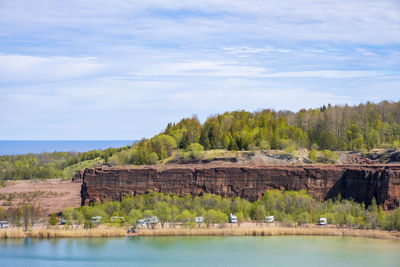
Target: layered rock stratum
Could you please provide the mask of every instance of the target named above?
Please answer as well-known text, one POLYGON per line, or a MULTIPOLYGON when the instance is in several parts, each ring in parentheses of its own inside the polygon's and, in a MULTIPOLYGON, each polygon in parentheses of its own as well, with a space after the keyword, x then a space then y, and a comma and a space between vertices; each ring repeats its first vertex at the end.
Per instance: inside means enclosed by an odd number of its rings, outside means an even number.
POLYGON ((81 195, 82 205, 109 200, 120 200, 125 196, 141 194, 148 192, 155 192, 198 195, 206 193, 218 194, 224 197, 233 197, 238 196, 253 201, 261 198, 265 192, 271 189, 288 190, 306 190, 316 199, 324 200, 335 197, 339 194, 346 199, 353 199, 358 202, 363 202, 369 206, 374 196, 378 204, 383 205, 385 209, 392 209, 398 207, 400 203, 400 165, 318 165, 242 166, 235 164, 227 164, 219 166, 215 166, 204 164, 185 165, 136 166, 130 167, 101 167, 89 168, 76 174, 74 181, 82 184, 81 195))

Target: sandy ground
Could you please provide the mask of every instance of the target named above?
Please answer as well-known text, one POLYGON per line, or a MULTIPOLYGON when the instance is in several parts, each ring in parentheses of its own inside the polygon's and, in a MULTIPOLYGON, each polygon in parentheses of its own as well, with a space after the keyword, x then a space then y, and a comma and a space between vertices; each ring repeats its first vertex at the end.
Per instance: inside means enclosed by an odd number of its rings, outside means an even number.
POLYGON ((11 206, 14 207, 19 205, 24 202, 40 206, 46 213, 60 212, 64 210, 64 208, 70 206, 75 207, 79 207, 81 202, 80 194, 81 184, 79 183, 73 183, 69 181, 63 181, 59 179, 53 179, 49 180, 40 180, 18 181, 8 181, 6 187, 0 187, 0 205, 5 209, 11 206))

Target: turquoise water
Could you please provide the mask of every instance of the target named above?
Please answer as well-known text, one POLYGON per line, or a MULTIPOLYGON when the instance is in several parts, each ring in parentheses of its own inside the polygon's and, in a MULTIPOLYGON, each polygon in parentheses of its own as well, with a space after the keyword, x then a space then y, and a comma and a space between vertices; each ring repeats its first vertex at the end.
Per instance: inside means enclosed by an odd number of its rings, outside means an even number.
POLYGON ((40 240, 36 239, 6 240, 0 240, 0 266, 27 266, 31 267, 40 266, 182 266, 309 266, 325 267, 330 266, 400 266, 400 242, 396 241, 335 237, 294 237, 282 236, 280 237, 137 237, 98 239, 62 239, 40 240))
POLYGON ((73 151, 78 152, 83 152, 92 150, 97 149, 115 148, 127 146, 131 145, 135 140, 74 140, 68 141, 64 140, 38 141, 36 140, 32 141, 26 140, 16 141, 12 141, 0 140, 0 155, 11 155, 32 153, 51 152, 57 151, 60 152, 69 152, 73 151))

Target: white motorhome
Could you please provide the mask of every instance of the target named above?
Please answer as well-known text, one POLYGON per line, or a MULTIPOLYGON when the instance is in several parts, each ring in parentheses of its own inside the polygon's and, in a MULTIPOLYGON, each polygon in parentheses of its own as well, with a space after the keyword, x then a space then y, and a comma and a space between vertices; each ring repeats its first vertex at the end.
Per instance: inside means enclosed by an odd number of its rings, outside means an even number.
POLYGON ((229 222, 232 223, 237 223, 237 216, 232 214, 232 212, 229 217, 229 222))
POLYGON ((8 228, 9 226, 8 221, 0 221, 0 228, 8 228))
POLYGON ((197 217, 195 217, 195 222, 199 224, 204 222, 204 218, 201 216, 197 217))
POLYGON ((327 218, 323 217, 321 217, 319 223, 321 225, 326 225, 327 223, 327 218))
POLYGON ((274 216, 267 216, 266 215, 265 220, 266 223, 270 223, 274 222, 274 216))
POLYGON ((149 224, 157 224, 159 221, 157 216, 150 216, 152 217, 148 217, 141 219, 145 221, 146 225, 149 224))
POLYGON ((93 217, 92 218, 92 222, 95 224, 100 224, 101 222, 102 216, 95 216, 93 217))

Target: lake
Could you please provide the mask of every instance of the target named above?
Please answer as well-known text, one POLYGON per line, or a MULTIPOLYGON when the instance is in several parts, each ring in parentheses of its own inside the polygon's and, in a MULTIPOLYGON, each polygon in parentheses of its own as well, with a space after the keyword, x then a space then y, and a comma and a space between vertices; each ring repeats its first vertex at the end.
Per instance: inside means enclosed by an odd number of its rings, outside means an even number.
POLYGON ((54 151, 63 152, 84 152, 97 149, 117 148, 120 147, 128 146, 137 141, 131 140, 32 140, 34 141, 26 140, 0 140, 0 155, 12 155, 32 153, 51 152, 56 152, 54 151))
POLYGON ((303 266, 316 266, 320 267, 335 266, 399 266, 400 260, 400 241, 394 241, 341 237, 313 237, 291 236, 280 236, 278 237, 137 237, 86 239, 16 239, 0 240, 0 266, 27 266, 31 267, 40 266, 184 266, 303 266))

